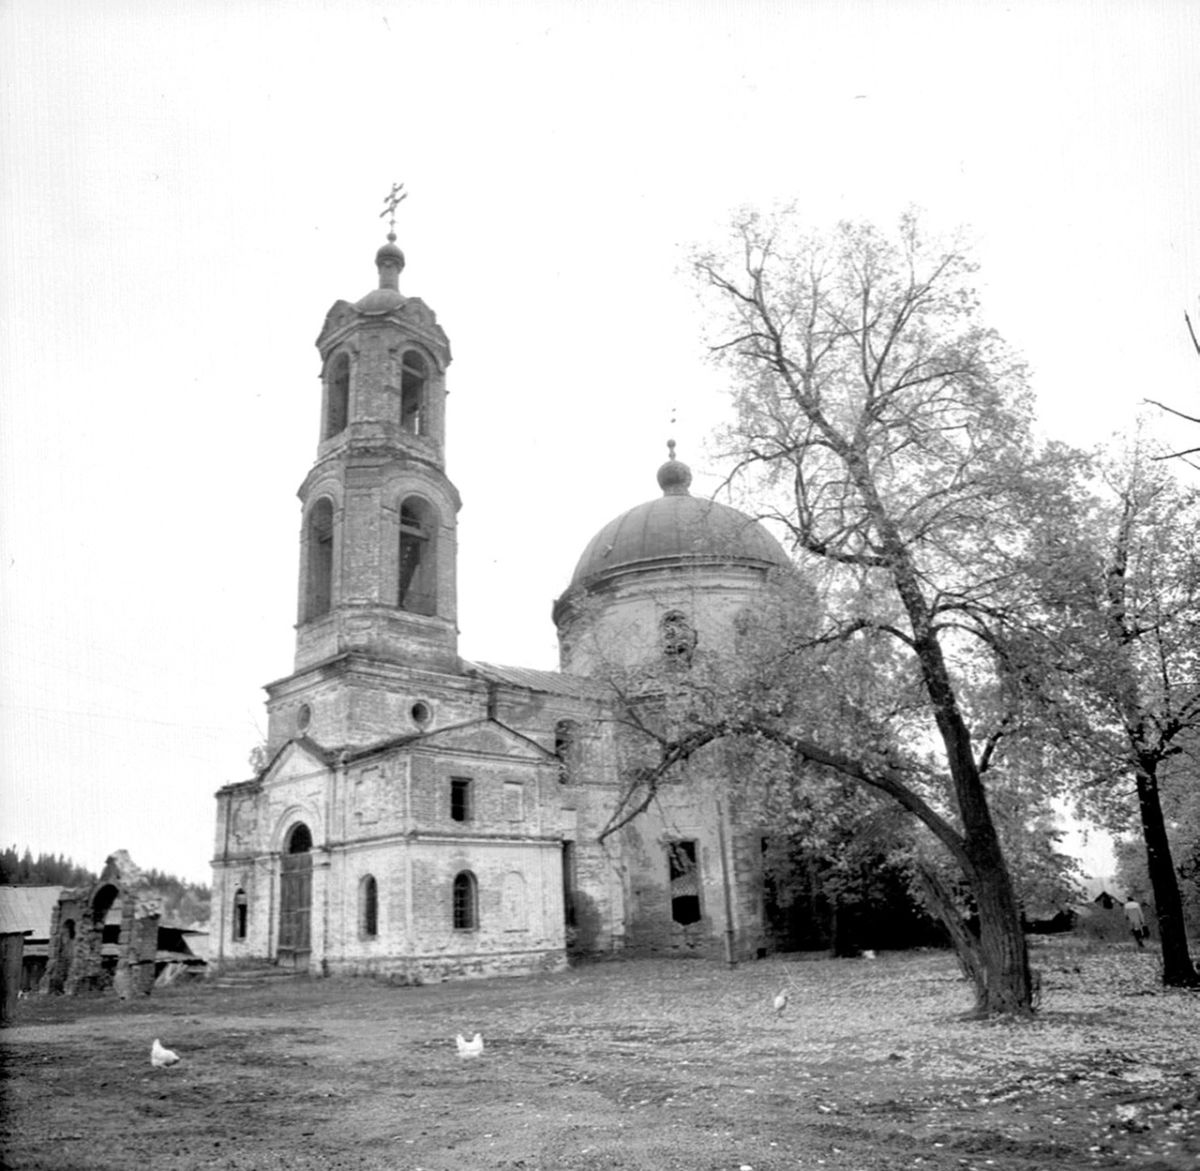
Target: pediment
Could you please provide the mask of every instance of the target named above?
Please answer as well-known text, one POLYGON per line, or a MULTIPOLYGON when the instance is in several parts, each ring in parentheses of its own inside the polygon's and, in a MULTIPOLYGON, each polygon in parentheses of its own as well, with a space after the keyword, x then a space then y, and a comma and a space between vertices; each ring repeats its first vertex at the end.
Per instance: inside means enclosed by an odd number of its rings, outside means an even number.
POLYGON ((302 738, 292 740, 283 745, 260 775, 260 779, 266 781, 284 780, 299 777, 306 777, 329 768, 329 763, 323 751, 311 741, 302 738))
POLYGON ((451 727, 431 732, 421 739, 420 746, 436 750, 451 751, 532 761, 544 761, 547 757, 546 751, 529 738, 501 724, 494 722, 481 722, 473 724, 451 727))

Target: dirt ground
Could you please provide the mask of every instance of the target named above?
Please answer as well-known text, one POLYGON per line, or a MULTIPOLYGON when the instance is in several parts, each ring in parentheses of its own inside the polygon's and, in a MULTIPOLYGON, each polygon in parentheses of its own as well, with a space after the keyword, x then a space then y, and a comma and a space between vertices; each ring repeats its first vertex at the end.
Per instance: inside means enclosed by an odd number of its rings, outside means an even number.
POLYGON ((403 988, 369 980, 290 979, 247 985, 219 980, 162 990, 133 1004, 106 997, 23 999, 16 1025, 4 1031, 2 1167, 25 1169, 194 1168, 428 1171, 640 1168, 721 1171, 827 1168, 834 1171, 1090 1168, 1182 1169, 1200 1166, 1200 996, 1160 989, 1155 952, 1058 940, 1037 946, 1034 963, 1043 971, 1043 1007, 1032 1024, 979 1023, 963 1019, 972 999, 949 953, 883 953, 875 961, 779 957, 730 969, 709 962, 653 960, 592 965, 555 976, 403 988), (487 1047, 477 1061, 458 1058, 453 1036, 479 1030, 487 1047), (148 1053, 155 1037, 182 1054, 174 1068, 152 1069, 148 1053), (791 1003, 777 1019, 770 1002, 786 986, 791 1003))

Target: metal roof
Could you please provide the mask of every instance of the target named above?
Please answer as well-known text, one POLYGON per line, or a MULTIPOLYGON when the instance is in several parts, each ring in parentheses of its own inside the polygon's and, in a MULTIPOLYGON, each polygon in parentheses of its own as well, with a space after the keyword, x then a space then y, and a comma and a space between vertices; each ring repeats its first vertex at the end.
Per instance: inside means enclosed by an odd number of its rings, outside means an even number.
POLYGON ((33 939, 48 939, 53 911, 64 888, 60 886, 2 886, 0 890, 0 933, 17 933, 30 932, 33 939))
POLYGON ((782 547, 761 524, 730 506, 682 493, 671 493, 632 508, 603 527, 584 549, 572 578, 571 587, 582 586, 608 573, 637 568, 684 565, 743 564, 784 567, 790 563, 782 547))
POLYGON ((612 694, 603 684, 592 679, 557 672, 479 662, 463 662, 469 673, 473 673, 485 680, 545 693, 585 699, 601 699, 612 694))

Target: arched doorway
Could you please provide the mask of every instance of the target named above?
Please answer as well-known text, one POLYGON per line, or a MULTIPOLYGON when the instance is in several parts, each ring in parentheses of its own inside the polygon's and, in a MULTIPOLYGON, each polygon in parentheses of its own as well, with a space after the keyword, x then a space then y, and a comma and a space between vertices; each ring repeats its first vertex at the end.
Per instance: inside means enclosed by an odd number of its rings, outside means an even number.
POLYGON ((299 823, 289 832, 281 859, 280 880, 280 912, 277 956, 279 965, 307 969, 311 948, 310 920, 311 914, 312 865, 310 850, 312 846, 311 833, 306 825, 299 823))

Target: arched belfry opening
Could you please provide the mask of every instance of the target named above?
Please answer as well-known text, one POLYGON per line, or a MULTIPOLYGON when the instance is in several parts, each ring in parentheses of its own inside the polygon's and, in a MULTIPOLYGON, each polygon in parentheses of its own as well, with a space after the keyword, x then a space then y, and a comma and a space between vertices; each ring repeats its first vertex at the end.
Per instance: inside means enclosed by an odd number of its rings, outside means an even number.
POLYGON ((324 497, 316 502, 310 511, 307 523, 307 568, 302 619, 306 622, 315 620, 329 613, 333 603, 333 551, 334 522, 332 501, 324 497))
POLYGON ((415 435, 427 435, 429 426, 428 386, 429 380, 429 368, 425 357, 416 350, 408 349, 403 356, 401 370, 400 422, 403 431, 415 435))
POLYGON ((437 516, 430 503, 417 496, 409 496, 401 502, 399 524, 399 579, 397 605, 407 612, 431 616, 437 613, 437 580, 436 576, 437 516))
POLYGON ((334 356, 329 365, 326 378, 325 414, 322 430, 322 440, 330 439, 345 430, 349 420, 350 376, 350 366, 349 357, 344 351, 334 356))

